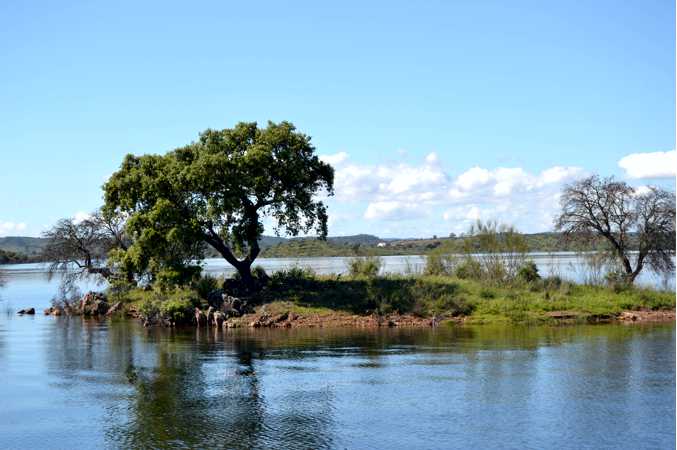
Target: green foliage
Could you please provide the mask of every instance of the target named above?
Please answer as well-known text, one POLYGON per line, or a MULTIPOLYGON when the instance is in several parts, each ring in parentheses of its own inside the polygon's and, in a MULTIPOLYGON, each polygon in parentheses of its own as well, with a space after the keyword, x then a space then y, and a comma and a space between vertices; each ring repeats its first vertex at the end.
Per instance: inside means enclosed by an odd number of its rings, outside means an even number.
POLYGON ((200 277, 194 284, 194 288, 199 296, 201 298, 206 300, 211 293, 223 287, 223 278, 212 276, 214 275, 206 274, 200 277))
POLYGON ((243 278, 250 278, 250 265, 258 255, 264 217, 272 218, 278 230, 294 235, 315 229, 322 238, 327 234, 327 217, 325 205, 313 197, 321 191, 333 194, 333 168, 318 158, 308 136, 296 131, 290 122, 269 123, 266 128, 259 128, 256 123, 239 123, 233 129, 207 130, 201 134, 198 141, 163 155, 126 156, 119 170, 113 174, 104 187, 106 212, 118 211, 129 215, 127 226, 135 240, 122 259, 124 264, 156 274, 167 266, 176 274, 179 267, 191 266, 191 261, 203 259, 205 245, 210 245, 238 270, 243 278), (245 259, 236 259, 245 253, 245 259))
POLYGON ((629 289, 632 287, 632 283, 624 272, 620 270, 610 270, 604 277, 607 285, 611 288, 616 292, 621 292, 629 289))
POLYGON ((252 273, 253 277, 258 280, 265 283, 269 278, 265 270, 262 266, 258 265, 253 268, 252 273))
POLYGON ((543 279, 542 278, 542 282, 544 289, 559 289, 564 283, 564 282, 561 277, 557 276, 550 276, 543 279))
POLYGON ((428 314, 457 316, 471 314, 475 307, 474 303, 468 300, 459 285, 455 283, 435 282, 431 279, 419 279, 415 284, 413 290, 408 293, 415 299, 414 310, 428 314))
POLYGON ((289 268, 274 272, 271 278, 272 286, 281 285, 296 285, 303 281, 315 279, 316 275, 312 268, 308 267, 295 266, 289 268))
POLYGON ((164 290, 188 285, 200 278, 201 267, 194 265, 174 265, 170 266, 165 266, 156 270, 154 284, 158 288, 164 290))
POLYGON ((192 319, 192 312, 195 306, 195 305, 190 298, 172 298, 165 301, 160 304, 160 314, 169 321, 174 324, 184 324, 190 322, 192 319))
POLYGON ((383 264, 381 258, 374 256, 366 256, 368 257, 353 258, 348 263, 348 270, 351 277, 361 277, 372 278, 377 277, 383 264))
POLYGON ((534 282, 540 279, 541 277, 538 271, 536 264, 532 261, 528 261, 520 267, 517 274, 518 278, 525 282, 530 283, 534 282))
POLYGON ((30 257, 24 254, 19 253, 11 251, 7 251, 0 249, 0 264, 15 264, 35 261, 37 259, 34 257, 30 257))
POLYGON ((465 257, 457 266, 455 270, 455 274, 458 278, 463 279, 469 279, 478 280, 482 278, 482 268, 479 262, 475 259, 471 257, 465 257))
POLYGON ((123 301, 127 298, 129 293, 136 287, 134 283, 132 283, 127 280, 119 277, 115 277, 108 281, 108 286, 106 292, 110 299, 114 302, 123 301))
POLYGON ((174 325, 188 324, 192 321, 194 308, 200 305, 200 299, 197 291, 190 289, 182 288, 178 288, 173 290, 163 292, 150 290, 146 291, 138 289, 131 295, 138 307, 139 312, 144 320, 151 323, 165 322, 174 325))
POLYGON ((496 298, 496 292, 492 289, 484 288, 480 290, 479 294, 480 298, 485 299, 492 299, 496 298))
MULTIPOLYGON (((317 275, 307 269, 297 267, 273 273, 267 288, 259 292, 255 301, 269 305, 292 305, 294 310, 310 314, 343 311, 354 314, 413 314, 426 317, 436 315, 439 319, 465 315, 468 322, 504 321, 521 322, 535 322, 550 321, 549 312, 566 311, 579 321, 594 320, 598 317, 607 318, 626 310, 647 309, 673 309, 675 305, 674 293, 632 288, 617 292, 608 287, 570 284, 556 277, 548 277, 529 283, 487 286, 484 280, 460 279, 447 276, 406 276, 388 275, 374 278, 330 276, 317 275)), ((192 319, 192 308, 201 302, 197 290, 177 289, 167 291, 134 289, 128 293, 128 298, 138 306, 144 317, 152 321, 181 324, 192 319)))
POLYGON ((440 276, 445 275, 452 275, 454 271, 457 262, 455 257, 439 253, 434 251, 427 255, 425 267, 423 273, 426 275, 440 276))

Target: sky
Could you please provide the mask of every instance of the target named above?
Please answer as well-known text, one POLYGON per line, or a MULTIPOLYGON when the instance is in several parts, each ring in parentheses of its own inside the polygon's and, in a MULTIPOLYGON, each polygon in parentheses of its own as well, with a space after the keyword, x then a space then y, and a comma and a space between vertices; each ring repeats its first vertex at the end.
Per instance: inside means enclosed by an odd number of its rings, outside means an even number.
POLYGON ((31 2, 2 0, 0 10, 0 235, 38 235, 61 217, 80 217, 102 205, 101 186, 127 154, 163 153, 193 141, 205 128, 228 128, 240 121, 290 121, 311 137, 318 154, 336 168, 336 195, 329 199, 329 235, 369 233, 384 237, 425 237, 464 232, 474 219, 493 219, 513 224, 525 232, 551 231, 561 186, 591 173, 614 176, 635 186, 658 185, 675 190, 675 4, 673 0, 587 1, 447 1, 405 2, 224 2, 31 2))

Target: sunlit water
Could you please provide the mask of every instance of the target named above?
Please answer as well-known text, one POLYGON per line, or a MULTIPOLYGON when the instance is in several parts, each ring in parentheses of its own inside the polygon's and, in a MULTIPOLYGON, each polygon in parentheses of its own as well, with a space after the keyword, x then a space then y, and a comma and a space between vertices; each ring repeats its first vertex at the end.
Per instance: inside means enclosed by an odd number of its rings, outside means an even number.
POLYGON ((570 448, 636 448, 657 449, 675 447, 675 325, 635 326, 611 325, 564 327, 463 327, 414 330, 292 330, 236 331, 145 329, 133 321, 85 321, 78 317, 16 316, 16 310, 27 307, 45 308, 56 289, 56 282, 48 282, 40 271, 12 270, 0 292, 0 448, 368 448, 380 449, 443 448, 570 448))

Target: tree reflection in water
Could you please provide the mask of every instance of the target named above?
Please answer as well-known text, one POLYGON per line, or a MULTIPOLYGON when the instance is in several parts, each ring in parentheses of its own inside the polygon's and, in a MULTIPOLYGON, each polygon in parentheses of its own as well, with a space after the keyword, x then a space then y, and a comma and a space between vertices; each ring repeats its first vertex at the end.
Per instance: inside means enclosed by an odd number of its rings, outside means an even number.
MULTIPOLYGON (((660 350, 628 337, 646 332, 639 327, 462 327, 431 330, 239 330, 235 331, 144 329, 132 321, 98 322, 66 317, 55 319, 50 329, 51 351, 46 353, 49 372, 58 377, 60 386, 92 402, 101 402, 104 414, 90 419, 91 426, 101 428, 109 445, 124 448, 322 448, 346 446, 345 410, 358 417, 371 401, 384 401, 380 391, 386 389, 414 401, 433 401, 446 411, 445 422, 458 424, 469 416, 501 415, 496 402, 504 398, 534 423, 547 417, 547 407, 557 404, 577 426, 587 427, 589 413, 584 404, 575 407, 564 400, 584 395, 590 388, 580 380, 611 383, 615 386, 592 386, 593 391, 613 391, 615 400, 623 400, 627 385, 640 381, 647 364, 662 364, 660 356, 644 357, 660 350), (414 372, 445 381, 447 389, 433 392, 420 392, 406 383, 393 385, 393 361, 412 367, 414 372), (550 348, 565 345, 566 358, 549 358, 550 348), (337 385, 345 374, 352 376, 351 385, 337 385), (591 351, 580 355, 578 343, 583 342, 591 351), (613 373, 614 377, 594 377, 598 371, 613 373), (606 360, 599 355, 617 355, 606 360)), ((397 398, 384 398, 391 405, 406 405, 397 398)), ((361 442, 370 442, 370 436, 360 435, 361 442)), ((403 446, 410 434, 400 434, 403 446)))

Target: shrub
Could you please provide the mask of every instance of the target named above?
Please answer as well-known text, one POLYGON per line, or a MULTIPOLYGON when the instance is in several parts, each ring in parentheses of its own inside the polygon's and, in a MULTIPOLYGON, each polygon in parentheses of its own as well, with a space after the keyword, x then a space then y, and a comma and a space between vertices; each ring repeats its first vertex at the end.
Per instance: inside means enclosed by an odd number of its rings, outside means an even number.
POLYGON ((618 270, 612 270, 605 275, 605 280, 608 286, 614 290, 617 293, 625 291, 632 287, 628 280, 626 276, 622 271, 618 270))
POLYGON ((454 270, 454 261, 451 256, 439 254, 440 253, 431 253, 426 256, 426 262, 424 270, 425 275, 443 276, 447 276, 452 274, 454 270))
POLYGON ((479 262, 473 258, 467 257, 460 263, 458 265, 455 270, 455 273, 458 278, 465 279, 473 279, 477 280, 482 278, 482 270, 481 266, 479 262))
POLYGON ((315 279, 315 273, 311 268, 295 266, 288 269, 284 269, 273 273, 270 279, 271 287, 274 289, 301 287, 308 285, 307 283, 315 279))
POLYGON ((563 283, 562 277, 554 275, 556 276, 549 276, 542 279, 541 284, 542 282, 543 289, 548 290, 556 290, 560 289, 563 283))
POLYGON ((422 280, 418 280, 412 287, 411 291, 407 293, 408 297, 415 298, 414 304, 409 309, 417 313, 430 314, 448 314, 454 316, 471 314, 475 307, 473 303, 469 302, 461 292, 458 283, 440 283, 426 282, 422 280))
POLYGON ((367 256, 369 257, 354 258, 350 260, 348 264, 349 274, 353 277, 358 277, 375 278, 381 269, 382 265, 382 261, 380 257, 374 256, 367 256))
POLYGON ((496 297, 496 293, 493 290, 489 289, 482 289, 479 294, 482 299, 493 299, 496 297))
POLYGON ((267 284, 267 283, 270 279, 265 270, 262 266, 258 265, 252 269, 252 275, 256 280, 262 284, 267 284))
POLYGON ((200 297, 204 299, 208 299, 210 294, 218 289, 222 288, 223 284, 223 280, 222 279, 209 274, 206 274, 199 279, 194 285, 195 289, 200 297))
POLYGON ((152 292, 151 295, 147 296, 140 302, 138 310, 141 316, 145 323, 150 324, 154 323, 158 321, 160 317, 160 301, 158 297, 152 292))
POLYGON ((199 266, 187 266, 185 267, 165 267, 161 269, 156 273, 154 285, 157 288, 161 290, 170 290, 179 286, 184 286, 198 279, 202 268, 199 266))
POLYGON ((181 298, 177 299, 173 299, 160 303, 160 312, 161 316, 173 324, 179 324, 188 323, 192 317, 192 311, 194 307, 193 303, 188 298, 181 298))
POLYGON ((536 265, 533 261, 529 261, 520 267, 518 274, 518 278, 528 283, 533 283, 541 278, 536 265))
POLYGON ((151 324, 164 322, 172 325, 176 325, 189 323, 192 319, 192 314, 194 307, 200 305, 200 299, 196 291, 189 289, 183 289, 177 288, 171 291, 140 291, 141 299, 139 309, 140 314, 147 324, 151 324))

